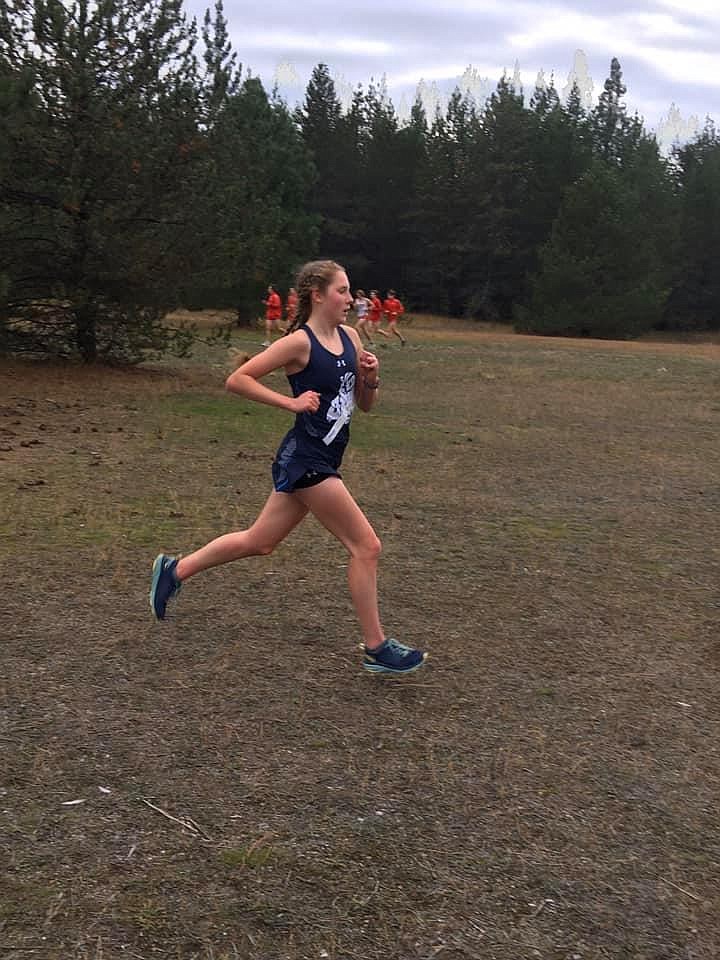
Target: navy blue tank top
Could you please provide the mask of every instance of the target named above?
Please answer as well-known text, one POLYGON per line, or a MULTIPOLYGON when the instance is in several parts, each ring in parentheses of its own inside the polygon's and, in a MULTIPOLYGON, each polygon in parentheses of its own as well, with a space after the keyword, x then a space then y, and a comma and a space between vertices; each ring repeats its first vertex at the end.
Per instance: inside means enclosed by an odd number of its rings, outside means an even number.
POLYGON ((350 337, 342 328, 338 328, 343 348, 342 353, 337 355, 326 349, 307 325, 300 327, 310 339, 310 354, 307 366, 301 371, 287 377, 295 398, 307 390, 314 390, 321 396, 317 412, 296 414, 295 424, 282 441, 273 466, 273 477, 276 491, 292 492, 297 481, 309 471, 336 476, 349 436, 349 426, 354 406, 356 374, 356 349, 350 337))

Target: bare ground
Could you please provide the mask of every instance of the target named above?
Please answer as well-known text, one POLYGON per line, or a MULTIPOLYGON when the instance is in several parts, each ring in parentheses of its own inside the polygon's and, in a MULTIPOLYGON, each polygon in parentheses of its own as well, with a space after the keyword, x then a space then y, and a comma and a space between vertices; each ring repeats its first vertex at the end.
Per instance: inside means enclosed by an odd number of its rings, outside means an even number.
POLYGON ((224 356, 207 352, 194 362, 121 372, 3 362, 0 366, 1 609, 0 941, 6 957, 306 960, 487 960, 707 960, 720 956, 720 728, 719 689, 720 346, 716 343, 606 343, 529 338, 418 319, 408 327, 409 346, 381 348, 383 395, 376 414, 357 418, 344 476, 383 538, 382 605, 387 631, 432 653, 425 671, 403 682, 381 682, 360 672, 356 626, 345 588, 343 550, 311 520, 273 555, 209 572, 185 586, 166 624, 153 623, 146 603, 150 564, 158 549, 188 551, 221 531, 249 523, 269 490, 269 464, 288 417, 223 395, 224 356))

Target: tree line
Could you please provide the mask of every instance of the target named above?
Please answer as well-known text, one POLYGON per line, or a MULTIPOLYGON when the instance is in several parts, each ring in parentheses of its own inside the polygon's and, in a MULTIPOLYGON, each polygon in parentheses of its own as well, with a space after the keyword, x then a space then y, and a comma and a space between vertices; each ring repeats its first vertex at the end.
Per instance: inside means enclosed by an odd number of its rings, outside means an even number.
POLYGON ((444 111, 428 118, 419 98, 403 125, 382 86, 358 87, 348 110, 343 110, 326 64, 315 67, 301 104, 292 110, 237 63, 220 0, 199 25, 184 15, 180 0, 0 0, 0 349, 122 362, 191 346, 192 330, 169 328, 162 318, 174 306, 234 308, 242 322, 254 319, 267 282, 287 287, 298 264, 317 254, 345 264, 355 286, 399 289, 409 309, 509 322, 525 332, 629 338, 654 328, 718 329, 720 320, 720 139, 711 121, 695 139, 664 158, 639 117, 627 114, 621 66, 614 58, 598 104, 586 112, 576 89, 564 104, 552 84, 536 89, 528 102, 506 77, 483 106, 456 90, 444 111))

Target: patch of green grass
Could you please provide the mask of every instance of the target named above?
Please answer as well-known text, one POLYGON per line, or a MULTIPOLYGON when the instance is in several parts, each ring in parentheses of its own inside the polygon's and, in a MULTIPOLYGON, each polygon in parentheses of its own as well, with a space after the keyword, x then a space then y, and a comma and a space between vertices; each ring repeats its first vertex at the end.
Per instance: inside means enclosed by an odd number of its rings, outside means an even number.
POLYGON ((80 487, 80 478, 76 480, 57 469, 54 473, 45 472, 50 479, 43 494, 27 493, 14 498, 12 506, 0 518, 0 528, 4 531, 0 542, 0 556, 4 552, 3 547, 13 550, 13 541, 20 542, 41 536, 45 548, 62 547, 104 546, 121 543, 145 546, 161 541, 172 542, 178 535, 185 515, 168 516, 168 506, 161 493, 140 498, 115 499, 112 492, 100 496, 95 490, 92 497, 80 487))
POLYGON ((162 904, 151 898, 145 898, 140 901, 136 907, 132 909, 129 919, 135 923, 141 930, 147 933, 151 933, 163 927, 167 920, 167 908, 162 904))
POLYGON ((528 356, 525 363, 543 366, 539 376, 545 381, 589 381, 614 383, 646 381, 650 380, 662 384, 680 381, 705 381, 712 362, 703 359, 678 356, 669 358, 663 355, 598 353, 588 351, 571 356, 561 352, 549 360, 539 353, 528 356))
POLYGON ((221 860, 226 866, 237 869, 239 868, 252 870, 260 868, 277 858, 276 852, 272 846, 259 843, 257 840, 245 847, 225 850, 221 852, 221 860))
MULTIPOLYGON (((177 434, 177 444, 184 444, 188 436, 210 442, 234 443, 272 452, 293 422, 292 414, 261 404, 253 403, 230 396, 210 396, 194 394, 179 394, 165 399, 156 416, 161 429, 177 434)), ((356 409, 352 422, 352 448, 363 451, 392 449, 399 450, 438 445, 443 439, 443 430, 426 423, 422 418, 413 420, 386 412, 381 408, 368 414, 356 409)))
POLYGON ((420 449, 436 448, 446 441, 443 429, 418 421, 414 421, 390 414, 380 412, 367 414, 358 411, 353 415, 351 445, 359 451, 410 451, 420 449))
POLYGON ((32 915, 36 917, 44 917, 53 912, 53 902, 57 902, 58 896, 58 891, 45 881, 19 880, 11 876, 5 876, 3 880, 3 892, 0 898, 0 928, 7 922, 10 923, 18 920, 21 916, 32 915))
POLYGON ((636 566, 639 571, 664 579, 668 579, 674 575, 672 564, 665 561, 654 559, 640 559, 636 561, 636 566))
POLYGON ((507 522, 513 531, 522 537, 532 540, 563 540, 569 538, 570 530, 567 521, 554 519, 533 518, 516 515, 508 518, 507 522))
POLYGON ((153 414, 159 424, 170 430, 179 428, 179 442, 189 435, 225 442, 264 445, 272 438, 280 439, 284 430, 288 430, 292 422, 292 416, 285 412, 267 405, 250 402, 230 395, 177 394, 166 398, 153 414))

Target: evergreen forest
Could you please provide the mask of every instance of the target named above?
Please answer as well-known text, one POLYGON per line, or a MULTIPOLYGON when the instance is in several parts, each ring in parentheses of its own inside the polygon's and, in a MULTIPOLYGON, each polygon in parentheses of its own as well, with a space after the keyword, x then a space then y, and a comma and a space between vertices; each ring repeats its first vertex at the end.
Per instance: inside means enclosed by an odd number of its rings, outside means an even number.
POLYGON ((587 112, 576 89, 564 103, 552 83, 525 95, 504 77, 484 105, 456 90, 443 111, 428 117, 419 98, 402 124, 382 84, 358 86, 349 109, 342 108, 327 64, 316 65, 300 105, 289 105, 244 68, 231 44, 221 0, 198 23, 187 16, 179 0, 0 0, 0 351, 122 362, 190 348, 193 332, 162 323, 167 312, 177 307, 232 309, 240 322, 252 322, 269 281, 286 291, 299 264, 316 256, 334 258, 347 268, 354 287, 396 288, 407 310, 506 323, 528 333, 625 339, 657 329, 699 331, 720 329, 720 136, 709 118, 700 134, 665 157, 640 116, 627 113, 621 64, 613 58, 597 105, 587 112))

